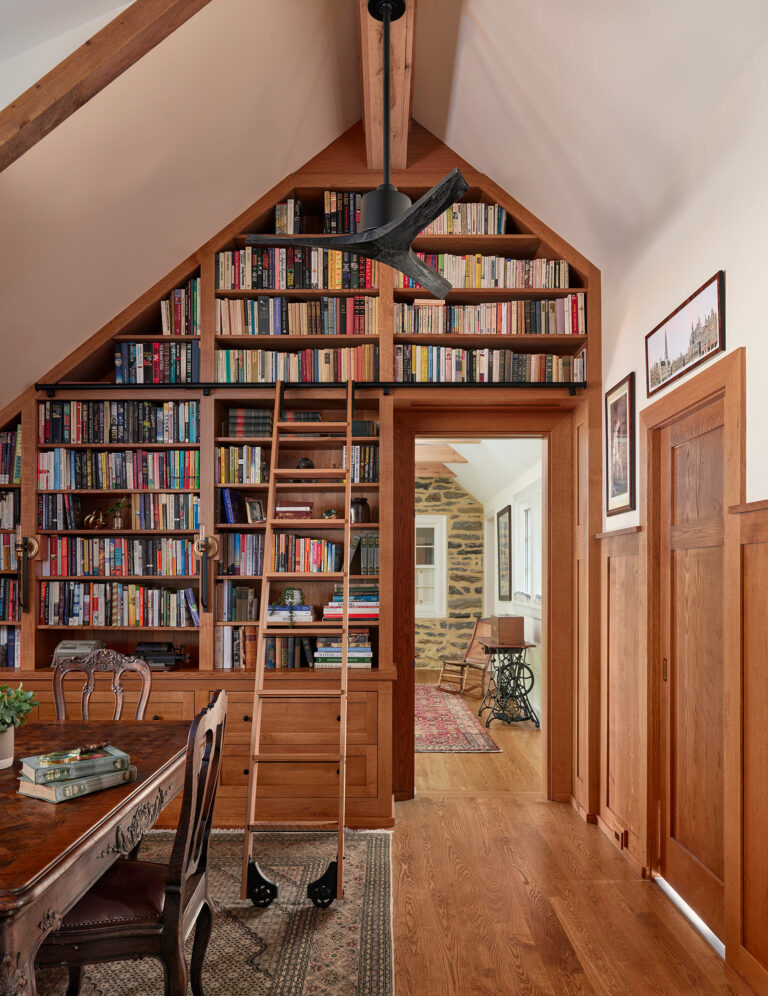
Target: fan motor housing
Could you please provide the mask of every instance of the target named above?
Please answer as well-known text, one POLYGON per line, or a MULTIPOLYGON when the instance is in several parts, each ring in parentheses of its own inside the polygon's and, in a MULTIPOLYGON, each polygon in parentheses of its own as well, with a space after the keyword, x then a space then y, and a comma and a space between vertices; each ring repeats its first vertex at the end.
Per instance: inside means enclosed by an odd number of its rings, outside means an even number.
POLYGON ((382 184, 377 188, 365 194, 362 199, 361 212, 359 226, 359 231, 366 231, 386 225, 400 218, 411 206, 411 199, 392 184, 382 184))

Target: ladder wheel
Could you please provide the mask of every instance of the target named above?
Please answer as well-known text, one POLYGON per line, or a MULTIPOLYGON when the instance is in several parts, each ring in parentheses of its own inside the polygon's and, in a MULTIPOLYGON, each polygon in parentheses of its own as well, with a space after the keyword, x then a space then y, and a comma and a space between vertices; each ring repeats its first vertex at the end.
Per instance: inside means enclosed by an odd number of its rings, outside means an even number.
POLYGON ((255 907, 266 908, 277 898, 278 892, 277 884, 266 878, 261 872, 255 862, 248 863, 247 896, 255 907))
POLYGON ((307 890, 307 896, 317 908, 324 909, 329 907, 336 897, 337 867, 337 861, 331 861, 328 867, 322 876, 308 885, 307 890))

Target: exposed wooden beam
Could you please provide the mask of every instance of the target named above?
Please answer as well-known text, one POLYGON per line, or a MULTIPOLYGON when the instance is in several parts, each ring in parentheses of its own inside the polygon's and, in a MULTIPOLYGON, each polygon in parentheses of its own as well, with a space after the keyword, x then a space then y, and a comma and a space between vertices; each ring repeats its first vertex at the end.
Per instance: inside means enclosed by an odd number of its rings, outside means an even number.
POLYGON ((129 7, 4 109, 0 113, 0 171, 8 166, 209 2, 209 0, 136 0, 129 7))
POLYGON ((415 447, 415 457, 418 462, 425 463, 431 463, 435 462, 446 463, 468 463, 467 459, 459 454, 452 446, 444 444, 439 444, 433 445, 417 443, 415 447))
MULTIPOLYGON (((407 151, 412 99, 412 62, 416 0, 407 0, 406 13, 391 25, 390 121, 391 127, 391 163, 393 169, 405 169, 407 164, 407 151)), ((383 64, 382 41, 383 26, 368 13, 367 0, 358 0, 360 50, 363 99, 363 116, 365 135, 367 164, 369 169, 381 169, 383 164, 383 105, 382 82, 383 64)))
POLYGON ((456 474, 440 462, 417 462, 415 464, 415 477, 443 477, 454 478, 456 474))

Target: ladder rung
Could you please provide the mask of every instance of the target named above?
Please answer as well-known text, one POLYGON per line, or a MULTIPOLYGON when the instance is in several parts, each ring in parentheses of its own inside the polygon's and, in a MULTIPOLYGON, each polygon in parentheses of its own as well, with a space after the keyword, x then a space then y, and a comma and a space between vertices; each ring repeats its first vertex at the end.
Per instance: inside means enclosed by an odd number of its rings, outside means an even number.
POLYGON ((311 469, 297 468, 276 468, 273 475, 278 478, 315 479, 315 478, 330 479, 346 479, 346 470, 343 468, 338 469, 334 468, 315 468, 311 469))
POLYGON ((337 431, 342 432, 346 435, 347 422, 325 421, 319 422, 279 422, 277 425, 278 430, 289 433, 305 434, 312 435, 318 432, 329 431, 337 431))
POLYGON ((257 690, 257 695, 262 698, 293 698, 316 699, 327 699, 340 698, 344 693, 340 690, 325 691, 319 690, 288 690, 284 691, 268 690, 257 690))
POLYGON ((338 763, 341 761, 341 754, 260 754, 253 755, 253 761, 260 763, 338 763))
POLYGON ((272 830, 339 830, 339 820, 306 820, 294 819, 292 820, 257 820, 249 823, 248 828, 249 832, 262 832, 272 830))

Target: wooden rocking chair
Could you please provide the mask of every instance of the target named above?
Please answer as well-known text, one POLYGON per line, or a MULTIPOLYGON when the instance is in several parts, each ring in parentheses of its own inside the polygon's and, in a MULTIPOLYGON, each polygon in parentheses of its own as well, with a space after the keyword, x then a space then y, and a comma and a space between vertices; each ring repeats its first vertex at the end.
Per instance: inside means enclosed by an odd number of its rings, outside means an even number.
POLYGON ((437 687, 444 691, 458 694, 468 692, 467 680, 472 671, 478 680, 470 687, 479 689, 480 698, 485 693, 490 663, 490 656, 479 639, 483 637, 491 637, 493 629, 493 617, 476 619, 471 639, 463 658, 459 660, 443 660, 437 687))

